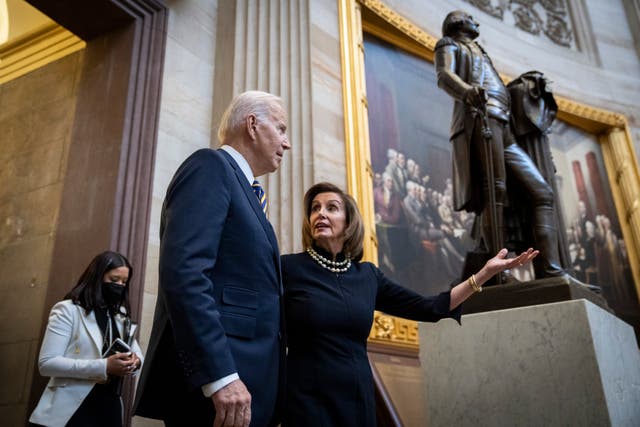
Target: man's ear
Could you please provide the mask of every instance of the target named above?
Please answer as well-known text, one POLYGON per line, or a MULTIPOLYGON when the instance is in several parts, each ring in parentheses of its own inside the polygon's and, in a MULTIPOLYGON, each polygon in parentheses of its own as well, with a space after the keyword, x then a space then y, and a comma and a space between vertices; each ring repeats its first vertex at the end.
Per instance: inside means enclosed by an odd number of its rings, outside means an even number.
POLYGON ((251 139, 255 139, 256 135, 257 117, 253 114, 251 114, 246 117, 246 128, 247 132, 251 139))

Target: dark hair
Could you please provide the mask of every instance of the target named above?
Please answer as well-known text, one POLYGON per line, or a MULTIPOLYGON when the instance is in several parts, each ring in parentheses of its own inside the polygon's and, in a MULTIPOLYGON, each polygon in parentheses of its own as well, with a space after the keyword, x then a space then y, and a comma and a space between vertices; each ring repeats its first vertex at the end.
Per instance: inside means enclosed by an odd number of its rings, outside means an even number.
POLYGON ((352 260, 358 261, 362 259, 363 254, 364 226, 356 201, 349 195, 332 183, 322 182, 311 186, 304 196, 304 216, 302 234, 302 241, 304 250, 313 244, 313 239, 311 231, 310 217, 311 213, 311 206, 314 199, 318 194, 332 192, 340 196, 345 207, 346 215, 346 225, 343 251, 350 254, 352 260))
POLYGON ((456 10, 449 13, 445 18, 442 25, 442 32, 443 36, 447 37, 451 37, 455 35, 462 28, 465 18, 469 15, 465 12, 460 10, 456 10))
POLYGON ((77 284, 65 295, 65 299, 71 299, 73 303, 81 306, 86 310, 87 314, 99 307, 106 307, 106 303, 103 297, 102 288, 104 274, 116 268, 125 267, 129 268, 129 275, 125 285, 125 289, 121 305, 130 317, 129 288, 130 281, 133 275, 133 268, 125 256, 113 251, 106 251, 95 256, 78 280, 77 284))

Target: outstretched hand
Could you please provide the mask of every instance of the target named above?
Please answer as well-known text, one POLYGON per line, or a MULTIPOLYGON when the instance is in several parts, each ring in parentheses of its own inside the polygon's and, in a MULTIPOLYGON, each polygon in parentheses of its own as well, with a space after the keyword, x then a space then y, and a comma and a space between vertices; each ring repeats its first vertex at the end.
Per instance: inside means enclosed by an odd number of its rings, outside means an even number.
POLYGON ((510 258, 506 258, 508 251, 504 248, 499 251, 497 255, 489 260, 484 267, 490 277, 505 270, 510 269, 524 265, 528 263, 538 255, 539 251, 530 248, 516 257, 510 258))
POLYGON ((481 270, 453 288, 450 294, 450 310, 454 309, 463 302, 475 292, 482 290, 477 288, 481 286, 493 276, 505 270, 527 264, 529 262, 538 255, 539 251, 529 248, 528 250, 513 258, 506 258, 508 251, 507 249, 500 250, 496 256, 487 261, 481 270), (476 285, 473 285, 474 281, 476 285))

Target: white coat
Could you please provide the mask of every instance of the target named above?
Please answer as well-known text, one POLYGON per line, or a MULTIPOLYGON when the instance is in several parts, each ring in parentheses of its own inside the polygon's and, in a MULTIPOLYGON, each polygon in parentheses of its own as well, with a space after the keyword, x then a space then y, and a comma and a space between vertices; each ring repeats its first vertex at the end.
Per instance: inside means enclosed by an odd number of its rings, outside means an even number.
MULTIPOLYGON (((97 322, 94 310, 87 316, 84 308, 75 304, 70 300, 64 300, 54 305, 50 314, 38 361, 40 375, 51 377, 43 394, 29 421, 46 426, 64 426, 82 403, 96 383, 105 382, 107 378, 107 359, 101 357, 103 337, 97 322)), ((124 329, 124 316, 116 315, 116 321, 121 337, 124 329)), ((136 340, 133 341, 132 349, 142 361, 142 352, 136 340)))

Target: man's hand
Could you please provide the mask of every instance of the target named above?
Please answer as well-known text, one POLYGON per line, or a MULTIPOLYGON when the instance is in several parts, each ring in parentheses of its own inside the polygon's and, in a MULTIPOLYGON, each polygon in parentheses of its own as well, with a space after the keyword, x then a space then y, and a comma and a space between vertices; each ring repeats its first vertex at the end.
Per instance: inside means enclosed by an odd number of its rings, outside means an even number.
POLYGON ((243 382, 240 380, 235 380, 216 392, 211 396, 216 412, 214 423, 214 427, 228 426, 241 427, 248 427, 251 419, 251 396, 243 382))

